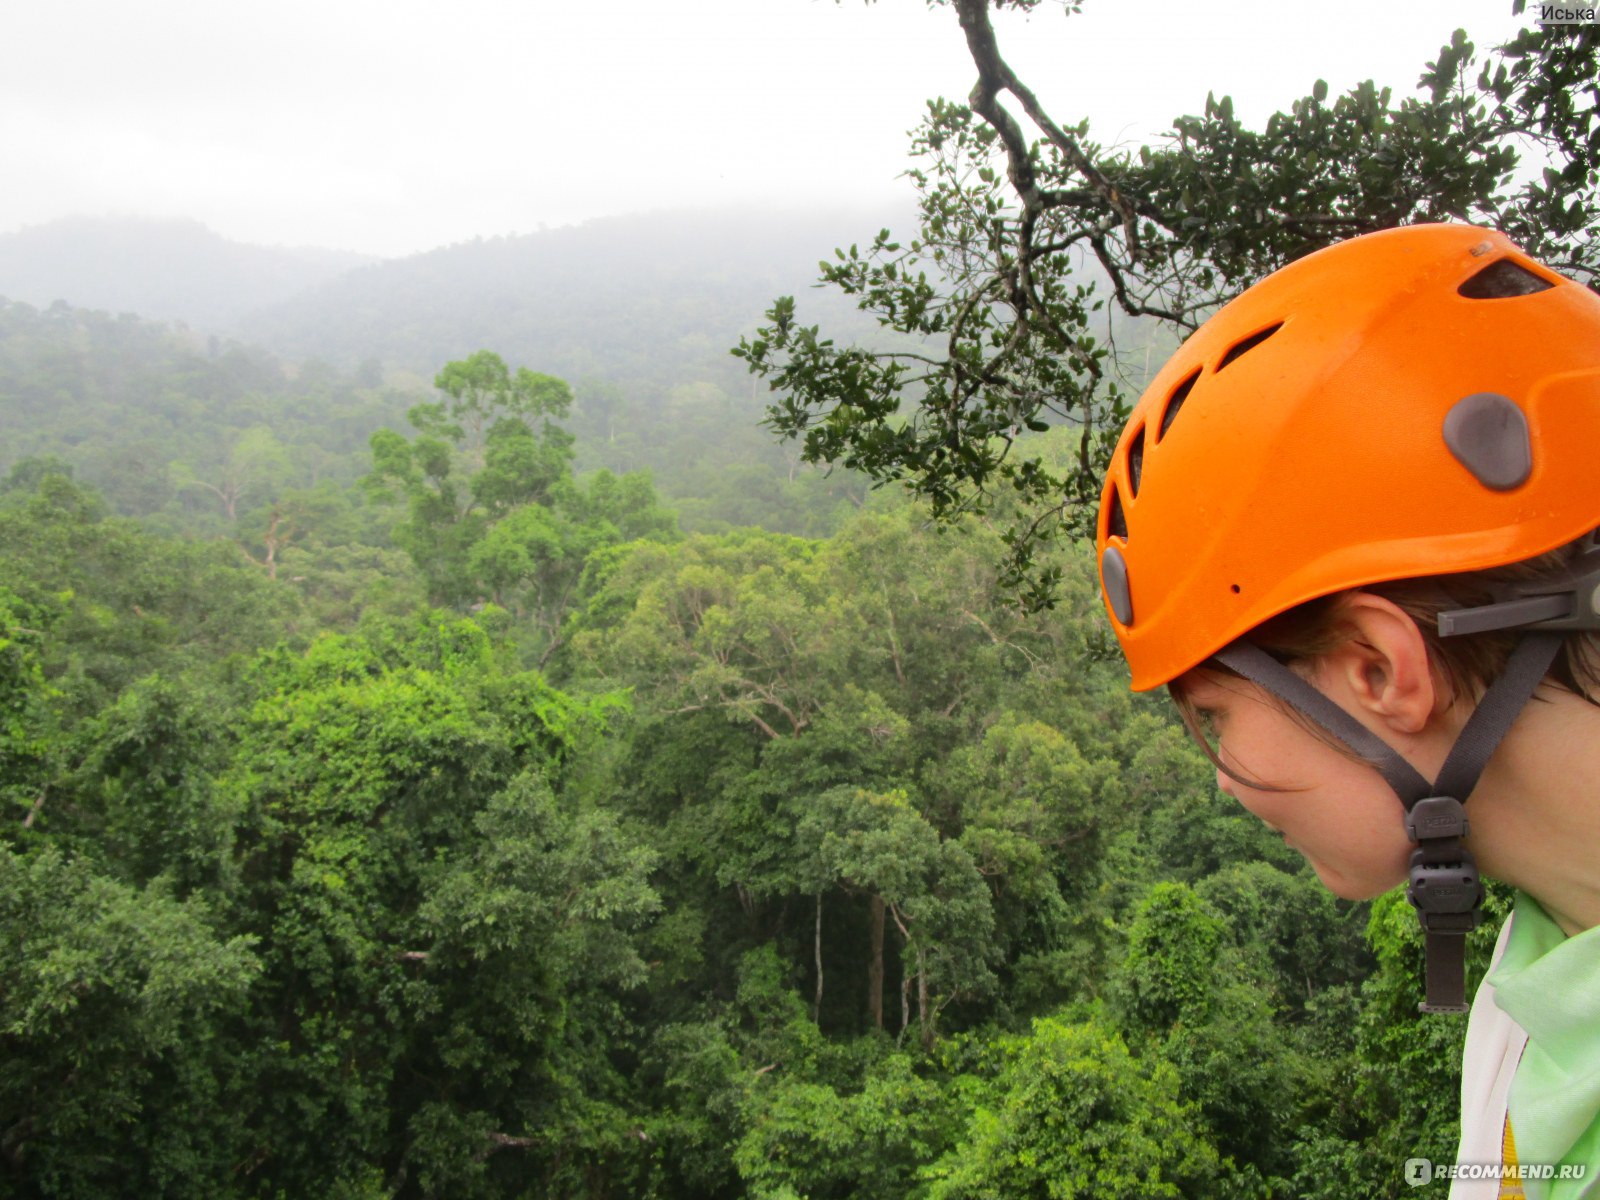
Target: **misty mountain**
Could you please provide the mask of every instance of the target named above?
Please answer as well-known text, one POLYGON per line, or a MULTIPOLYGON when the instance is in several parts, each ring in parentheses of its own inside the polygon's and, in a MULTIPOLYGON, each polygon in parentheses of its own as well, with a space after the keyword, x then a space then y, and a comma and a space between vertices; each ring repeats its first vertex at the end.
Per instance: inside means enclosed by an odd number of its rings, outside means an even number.
MULTIPOLYGON (((478 240, 401 260, 363 266, 235 321, 224 334, 169 327, 103 303, 96 309, 0 301, 0 476, 29 456, 58 456, 123 511, 189 530, 220 519, 213 502, 264 444, 294 466, 282 476, 301 489, 324 479, 347 483, 368 469, 367 436, 382 425, 407 430, 404 414, 445 364, 487 347, 510 362, 571 379, 578 397, 569 419, 582 469, 648 470, 688 530, 754 525, 796 533, 825 534, 839 507, 861 504, 865 485, 851 473, 803 469, 793 445, 780 445, 759 424, 769 394, 728 351, 779 294, 800 293, 800 316, 840 336, 878 339, 883 331, 842 296, 810 289, 820 259, 837 244, 869 240, 884 223, 883 214, 768 214, 667 214, 603 221, 521 237, 478 240)), ((206 282, 221 289, 230 276, 220 272, 206 282)))
MULTIPOLYGON (((441 364, 488 346, 514 363, 570 378, 596 377, 623 383, 711 375, 726 386, 744 375, 727 351, 780 294, 800 294, 800 319, 865 333, 876 327, 836 294, 808 291, 817 276, 817 263, 839 245, 866 241, 896 217, 881 211, 829 212, 726 211, 665 213, 604 219, 528 235, 481 239, 355 270, 241 320, 232 332, 291 359, 321 358, 347 368, 370 358, 431 377, 441 364)), ((909 212, 898 225, 909 228, 909 212)))
MULTIPOLYGON (((799 319, 838 341, 889 347, 901 340, 835 290, 813 288, 819 261, 837 246, 868 243, 883 226, 910 236, 913 219, 884 212, 726 212, 617 217, 525 236, 481 239, 406 258, 357 266, 237 318, 216 335, 190 313, 190 329, 168 329, 147 319, 160 284, 189 302, 211 294, 213 316, 234 310, 268 276, 262 264, 285 264, 280 252, 233 246, 192 223, 123 223, 113 239, 106 223, 63 223, 2 240, 9 249, 59 238, 53 259, 39 254, 32 264, 79 265, 79 279, 98 275, 103 290, 93 308, 0 302, 0 474, 28 455, 55 455, 69 462, 121 511, 192 527, 223 480, 270 438, 293 463, 295 486, 355 478, 367 469, 366 437, 379 426, 406 429, 404 415, 446 363, 491 348, 511 364, 568 378, 577 396, 566 425, 576 437, 580 469, 648 470, 686 529, 713 530, 742 524, 811 535, 829 532, 840 506, 862 503, 865 483, 852 473, 804 468, 794 443, 778 443, 761 424, 771 394, 728 351, 780 294, 796 295, 799 319), (140 319, 122 313, 137 302, 147 306, 140 319), (69 245, 73 224, 87 236, 69 245)), ((1116 349, 1130 376, 1142 376, 1170 350, 1153 324, 1117 320, 1116 349)))
POLYGON ((73 217, 0 235, 0 296, 45 308, 60 299, 75 308, 134 313, 146 318, 174 320, 208 332, 226 331, 242 313, 280 302, 374 259, 364 255, 319 249, 263 247, 229 241, 194 220, 73 217))

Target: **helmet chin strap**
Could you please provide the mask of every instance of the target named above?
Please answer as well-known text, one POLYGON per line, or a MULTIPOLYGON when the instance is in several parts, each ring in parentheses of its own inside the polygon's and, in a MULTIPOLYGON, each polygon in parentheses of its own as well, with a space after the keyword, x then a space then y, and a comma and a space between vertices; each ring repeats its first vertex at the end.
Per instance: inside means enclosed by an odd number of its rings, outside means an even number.
POLYGON ((1474 859, 1461 842, 1470 832, 1463 805, 1473 791, 1485 766, 1549 669, 1564 640, 1560 632, 1528 632, 1511 654, 1504 672, 1485 693, 1451 749, 1437 779, 1431 784, 1395 751, 1343 709, 1278 660, 1248 641, 1238 640, 1217 653, 1214 659, 1267 691, 1331 735, 1380 772, 1403 803, 1407 834, 1417 846, 1411 857, 1408 899, 1416 907, 1426 942, 1426 1000, 1418 1006, 1422 1012, 1466 1013, 1464 960, 1465 935, 1480 922, 1483 890, 1474 859))

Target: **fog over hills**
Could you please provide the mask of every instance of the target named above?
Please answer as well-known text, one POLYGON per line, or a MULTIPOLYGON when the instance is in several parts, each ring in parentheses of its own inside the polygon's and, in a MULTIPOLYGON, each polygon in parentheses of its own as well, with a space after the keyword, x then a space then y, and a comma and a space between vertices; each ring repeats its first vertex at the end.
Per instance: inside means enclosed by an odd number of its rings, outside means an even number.
POLYGON ((295 361, 316 358, 347 368, 372 361, 429 378, 444 363, 483 347, 552 374, 634 381, 684 369, 740 374, 726 352, 780 294, 800 294, 802 318, 867 331, 872 327, 841 296, 810 290, 819 260, 840 245, 866 241, 884 225, 910 229, 910 212, 843 210, 797 212, 741 210, 664 213, 606 219, 524 235, 477 239, 401 259, 379 260, 335 251, 271 248, 233 243, 190 220, 70 218, 0 237, 0 296, 44 307, 60 299, 77 308, 181 322, 201 332, 229 335, 295 361))
POLYGON ((264 247, 231 242, 191 219, 70 217, 0 236, 0 296, 44 307, 61 300, 76 308, 134 313, 147 318, 178 321, 208 332, 226 332, 243 313, 282 301, 374 259, 355 253, 308 248, 264 247))
MULTIPOLYGON (((878 212, 787 212, 732 210, 609 218, 523 236, 482 239, 355 270, 241 320, 235 333, 293 359, 316 357, 347 367, 374 356, 386 366, 425 372, 483 346, 556 375, 634 380, 693 363, 730 363, 726 352, 780 294, 805 293, 817 276, 817 262, 839 245, 869 239, 894 216, 878 212)), ((835 319, 854 310, 839 298, 814 291, 802 300, 802 316, 826 312, 835 319)))
POLYGON ((349 483, 370 468, 366 438, 381 425, 406 429, 403 416, 446 363, 490 348, 510 363, 570 379, 578 398, 569 419, 582 469, 650 470, 688 529, 749 524, 795 532, 825 532, 835 503, 859 501, 863 486, 847 473, 800 472, 793 445, 778 445, 759 423, 770 394, 728 351, 780 294, 798 294, 800 318, 841 338, 879 340, 886 334, 843 295, 812 288, 819 259, 896 221, 882 212, 746 212, 656 214, 460 244, 403 259, 348 265, 351 256, 296 254, 232 244, 191 222, 66 221, 3 239, 0 271, 0 380, 0 475, 29 455, 58 455, 125 513, 191 524, 258 443, 280 445, 304 486, 320 478, 349 483), (245 312, 246 301, 264 296, 277 302, 245 312))

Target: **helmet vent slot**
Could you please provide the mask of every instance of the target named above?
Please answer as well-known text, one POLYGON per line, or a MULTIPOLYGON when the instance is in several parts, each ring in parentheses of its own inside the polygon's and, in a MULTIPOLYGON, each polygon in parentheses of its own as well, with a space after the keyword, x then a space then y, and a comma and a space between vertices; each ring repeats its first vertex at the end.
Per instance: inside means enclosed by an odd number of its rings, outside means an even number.
POLYGON ((1128 470, 1130 485, 1130 497, 1137 499, 1142 473, 1144 454, 1145 433, 1142 426, 1132 440, 1128 453, 1128 470))
POLYGON ((1110 494, 1107 527, 1108 535, 1120 537, 1126 541, 1129 536, 1124 512, 1117 489, 1113 483, 1110 494))
POLYGON ((1269 338, 1282 327, 1282 321, 1241 340, 1230 347, 1216 367, 1218 373, 1237 359, 1269 338))
POLYGON ((1164 437, 1176 418, 1178 412, 1194 386, 1200 374, 1198 367, 1175 389, 1168 401, 1161 419, 1158 438, 1164 437))
POLYGON ((1502 258, 1476 273, 1458 287, 1458 294, 1469 299, 1499 299, 1533 294, 1552 288, 1552 283, 1508 258, 1502 258))

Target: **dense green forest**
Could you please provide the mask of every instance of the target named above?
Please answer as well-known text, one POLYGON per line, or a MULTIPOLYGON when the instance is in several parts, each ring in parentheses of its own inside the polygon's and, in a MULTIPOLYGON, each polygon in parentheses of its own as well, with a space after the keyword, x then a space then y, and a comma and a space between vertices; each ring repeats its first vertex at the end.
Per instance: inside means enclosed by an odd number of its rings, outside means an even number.
POLYGON ((1413 1013, 1419 944, 1404 901, 1336 903, 1288 850, 1213 790, 1208 766, 1160 701, 1131 695, 1106 646, 1087 552, 1060 544, 1063 603, 1026 617, 998 584, 999 534, 977 519, 942 529, 892 489, 834 497, 835 478, 776 490, 759 524, 698 496, 704 532, 688 532, 645 473, 594 467, 609 436, 580 389, 484 351, 439 367, 436 389, 205 342, 134 319, 12 303, 1 312, 8 460, 0 502, 0 924, 0 1167, 7 1194, 49 1196, 1317 1196, 1388 1193, 1405 1157, 1450 1154, 1455 1022, 1413 1013))
MULTIPOLYGON (((1416 1013, 1421 935, 1404 897, 1335 901, 1290 849, 1213 788, 1214 770, 1160 697, 1132 695, 1105 626, 1084 526, 1121 402, 1182 330, 1261 271, 1349 233, 1441 216, 1492 218, 1591 281, 1600 112, 1564 102, 1596 79, 1594 32, 1528 36, 1479 69, 1463 35, 1441 51, 1418 102, 1366 85, 1329 102, 1324 84, 1255 133, 1213 96, 1165 150, 1106 153, 1063 124, 1029 145, 996 105, 1022 91, 994 47, 985 0, 955 0, 980 78, 973 109, 936 100, 915 137, 916 235, 841 246, 798 320, 787 273, 756 253, 770 234, 719 218, 663 239, 624 222, 472 244, 354 271, 216 327, 158 325, 107 300, 11 293, 0 320, 0 1194, 27 1197, 441 1197, 1331 1200, 1397 1194, 1407 1158, 1452 1158, 1462 1022, 1416 1013), (1519 183, 1512 141, 1533 137, 1555 148, 1543 177, 1519 183), (745 364, 775 383, 780 446, 757 424, 769 399, 726 351, 737 342, 745 364)), ((1476 979, 1492 944, 1493 921, 1468 943, 1476 979)), ((228 256, 237 281, 269 260, 228 256)), ((807 265, 836 239, 805 234, 807 265)))
MULTIPOLYGON (((747 525, 810 535, 826 534, 865 498, 866 482, 856 472, 818 470, 802 461, 803 447, 776 442, 761 426, 769 391, 727 352, 778 292, 806 289, 827 246, 908 214, 845 209, 802 213, 766 210, 653 214, 463 243, 398 260, 359 266, 319 282, 291 253, 241 246, 184 223, 63 221, 0 239, 0 325, 0 380, 17 402, 0 407, 0 472, 27 455, 60 455, 123 512, 146 517, 165 511, 168 528, 190 529, 203 511, 215 515, 209 533, 232 534, 229 506, 278 488, 349 482, 365 471, 366 435, 380 425, 400 426, 441 365, 491 345, 500 355, 571 381, 579 469, 648 470, 687 530, 711 532, 747 525), (269 288, 299 279, 305 286, 277 300, 269 288), (156 326, 152 316, 177 316, 185 325, 156 326)), ((808 316, 825 318, 842 338, 883 346, 916 344, 842 297, 812 290, 805 296, 808 316)), ((1157 368, 1176 340, 1154 323, 1105 314, 1100 332, 1114 337, 1133 380, 1157 368)))
MULTIPOLYGON (((280 545, 352 540, 352 534, 322 527, 370 518, 365 498, 349 486, 371 469, 367 438, 376 427, 404 428, 407 409, 429 398, 431 377, 386 370, 373 358, 341 370, 320 359, 289 361, 250 345, 118 313, 0 301, 0 473, 27 458, 58 457, 117 511, 168 532, 239 538, 260 561, 269 554, 268 537, 280 545)), ((863 504, 867 486, 856 476, 800 464, 797 451, 776 444, 757 424, 762 401, 720 360, 713 371, 700 362, 657 364, 653 374, 624 383, 596 376, 577 381, 569 424, 578 437, 576 462, 581 470, 648 471, 693 531, 713 531, 748 525, 810 535, 830 532, 841 513, 863 504)))

